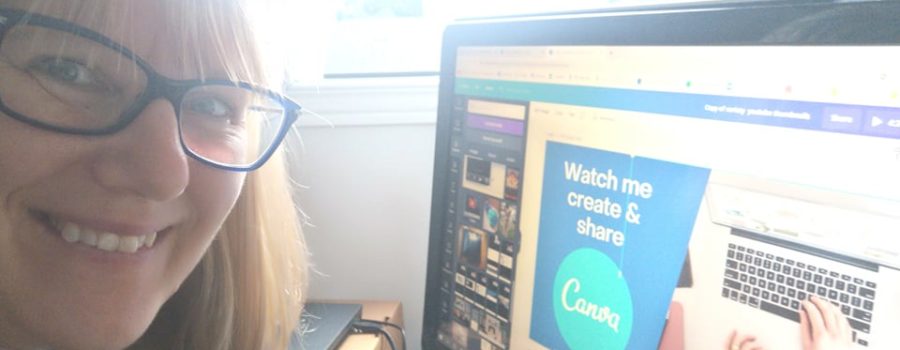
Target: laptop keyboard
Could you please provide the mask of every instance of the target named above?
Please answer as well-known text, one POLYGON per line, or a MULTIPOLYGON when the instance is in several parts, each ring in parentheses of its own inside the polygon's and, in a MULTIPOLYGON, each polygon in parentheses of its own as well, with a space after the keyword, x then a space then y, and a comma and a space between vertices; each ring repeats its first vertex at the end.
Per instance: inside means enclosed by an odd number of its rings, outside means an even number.
POLYGON ((795 322, 799 322, 800 301, 805 300, 814 295, 829 301, 840 309, 847 318, 853 330, 854 342, 867 347, 874 304, 876 284, 857 277, 760 251, 729 243, 723 286, 721 295, 725 298, 784 317, 795 322))

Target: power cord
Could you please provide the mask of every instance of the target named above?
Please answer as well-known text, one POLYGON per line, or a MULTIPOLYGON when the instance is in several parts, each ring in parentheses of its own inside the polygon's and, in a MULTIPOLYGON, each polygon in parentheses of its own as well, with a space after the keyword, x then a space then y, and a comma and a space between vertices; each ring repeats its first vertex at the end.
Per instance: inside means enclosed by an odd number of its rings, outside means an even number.
POLYGON ((401 349, 405 350, 407 349, 406 344, 406 336, 404 328, 396 324, 382 321, 362 319, 361 322, 367 322, 390 327, 397 329, 400 333, 401 337, 401 349))
POLYGON ((385 336, 385 338, 388 342, 391 349, 394 350, 398 350, 395 344, 391 335, 386 331, 382 327, 369 324, 362 322, 358 322, 353 325, 355 333, 379 333, 385 336))
POLYGON ((400 331, 402 349, 406 350, 406 341, 405 330, 401 327, 392 323, 374 320, 361 319, 353 324, 353 331, 357 333, 379 333, 384 335, 389 345, 392 350, 398 350, 395 342, 391 334, 386 331, 384 327, 391 327, 400 331))

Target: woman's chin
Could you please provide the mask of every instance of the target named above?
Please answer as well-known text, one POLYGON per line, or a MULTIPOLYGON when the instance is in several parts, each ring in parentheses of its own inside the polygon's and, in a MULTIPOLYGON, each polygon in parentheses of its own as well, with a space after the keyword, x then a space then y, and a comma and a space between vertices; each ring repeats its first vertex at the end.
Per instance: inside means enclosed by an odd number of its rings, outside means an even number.
POLYGON ((47 344, 51 349, 82 350, 118 350, 123 349, 136 342, 148 329, 159 308, 147 305, 125 307, 116 309, 109 304, 104 307, 100 307, 95 313, 85 312, 81 309, 67 314, 63 313, 54 319, 43 322, 44 330, 49 330, 52 335, 44 338, 51 342, 47 344))

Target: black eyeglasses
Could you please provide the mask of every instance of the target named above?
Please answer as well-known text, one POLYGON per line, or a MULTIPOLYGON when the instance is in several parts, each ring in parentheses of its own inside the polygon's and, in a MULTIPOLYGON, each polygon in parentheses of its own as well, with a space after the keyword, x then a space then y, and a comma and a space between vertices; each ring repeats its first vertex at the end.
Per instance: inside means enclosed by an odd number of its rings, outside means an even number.
POLYGON ((281 94, 249 83, 222 79, 173 80, 158 74, 149 64, 125 47, 94 31, 59 19, 8 9, 0 9, 0 110, 11 117, 36 127, 61 133, 83 135, 109 135, 124 129, 154 100, 164 98, 174 105, 181 145, 186 153, 201 162, 220 169, 235 171, 250 171, 259 168, 271 156, 300 114, 300 106, 281 94))

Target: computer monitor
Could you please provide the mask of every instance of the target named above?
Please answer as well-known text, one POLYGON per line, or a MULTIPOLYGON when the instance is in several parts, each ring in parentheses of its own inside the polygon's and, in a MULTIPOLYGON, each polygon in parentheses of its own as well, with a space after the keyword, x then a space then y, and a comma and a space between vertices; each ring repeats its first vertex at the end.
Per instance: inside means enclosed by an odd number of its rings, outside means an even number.
POLYGON ((834 303, 852 327, 854 349, 886 349, 900 344, 900 183, 900 55, 897 5, 878 3, 828 4, 794 1, 617 10, 604 12, 465 22, 448 27, 444 38, 423 341, 425 349, 724 349, 733 329, 753 335, 769 349, 800 349, 799 304, 813 294, 834 303))

